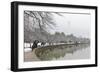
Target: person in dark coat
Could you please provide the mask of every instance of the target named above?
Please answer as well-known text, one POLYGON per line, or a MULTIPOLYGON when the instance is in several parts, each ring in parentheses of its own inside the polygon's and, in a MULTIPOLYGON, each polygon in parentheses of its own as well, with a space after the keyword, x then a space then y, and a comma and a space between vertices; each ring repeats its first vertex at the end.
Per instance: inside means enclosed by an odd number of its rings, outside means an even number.
POLYGON ((41 42, 41 44, 43 47, 46 43, 45 42, 41 42))
POLYGON ((37 44, 40 42, 37 40, 36 39, 33 43, 32 48, 32 52, 34 48, 37 48, 37 44))

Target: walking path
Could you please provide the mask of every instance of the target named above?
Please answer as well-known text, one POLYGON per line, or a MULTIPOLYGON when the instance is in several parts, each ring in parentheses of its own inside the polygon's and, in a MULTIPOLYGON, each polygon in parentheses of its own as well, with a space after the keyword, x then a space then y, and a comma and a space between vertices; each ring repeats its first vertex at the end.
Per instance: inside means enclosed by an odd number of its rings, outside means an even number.
POLYGON ((27 62, 35 61, 39 61, 39 60, 35 54, 35 49, 32 51, 24 52, 24 61, 27 62))

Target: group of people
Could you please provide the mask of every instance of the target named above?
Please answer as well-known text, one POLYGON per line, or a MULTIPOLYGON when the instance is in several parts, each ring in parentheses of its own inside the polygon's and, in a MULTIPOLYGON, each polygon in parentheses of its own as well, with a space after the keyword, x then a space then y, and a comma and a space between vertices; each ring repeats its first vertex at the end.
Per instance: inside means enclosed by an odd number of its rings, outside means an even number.
POLYGON ((47 43, 43 42, 41 42, 37 40, 36 39, 33 43, 32 48, 32 50, 35 48, 43 46, 47 43))

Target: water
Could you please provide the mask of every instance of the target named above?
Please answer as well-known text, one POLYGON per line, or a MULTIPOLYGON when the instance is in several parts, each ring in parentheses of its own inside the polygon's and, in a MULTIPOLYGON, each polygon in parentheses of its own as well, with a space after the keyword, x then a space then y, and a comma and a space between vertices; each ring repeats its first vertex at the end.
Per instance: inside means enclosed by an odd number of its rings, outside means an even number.
POLYGON ((86 47, 88 48, 84 48, 80 50, 78 50, 76 51, 71 54, 71 53, 69 54, 65 53, 67 54, 63 57, 58 59, 63 59, 61 60, 66 59, 70 59, 68 60, 72 59, 76 60, 74 59, 89 59, 90 57, 90 47, 86 47))
MULTIPOLYGON (((89 59, 90 57, 90 45, 88 44, 79 44, 77 45, 60 45, 50 46, 38 48, 33 50, 34 51, 29 53, 31 53, 31 55, 30 57, 29 55, 27 59, 27 57, 25 59, 25 61, 46 61, 59 60, 68 60, 83 59, 89 59), (31 58, 28 60, 29 57, 31 58)), ((28 56, 26 55, 28 54, 25 54, 26 56, 28 56)))

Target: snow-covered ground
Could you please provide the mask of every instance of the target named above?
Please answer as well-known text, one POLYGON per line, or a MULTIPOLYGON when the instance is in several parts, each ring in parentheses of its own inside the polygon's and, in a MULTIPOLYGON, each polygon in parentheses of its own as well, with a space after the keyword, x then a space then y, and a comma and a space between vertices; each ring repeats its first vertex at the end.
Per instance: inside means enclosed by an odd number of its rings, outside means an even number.
POLYGON ((28 47, 32 47, 33 43, 24 43, 24 47, 27 48, 28 47))
POLYGON ((33 50, 30 48, 26 48, 25 47, 24 52, 29 52, 33 50))
MULTIPOLYGON (((28 52, 32 51, 32 48, 31 48, 33 44, 34 43, 24 43, 24 52, 28 52)), ((52 45, 57 45, 64 44, 66 43, 52 43, 52 45)), ((36 44, 39 46, 37 47, 42 47, 41 43, 36 44)), ((47 43, 43 46, 47 46, 51 44, 47 43)))
POLYGON ((32 48, 33 43, 24 43, 24 52, 28 52, 32 51, 31 46, 32 48))

